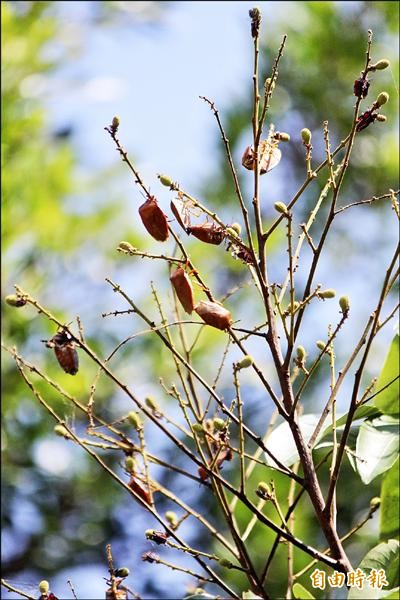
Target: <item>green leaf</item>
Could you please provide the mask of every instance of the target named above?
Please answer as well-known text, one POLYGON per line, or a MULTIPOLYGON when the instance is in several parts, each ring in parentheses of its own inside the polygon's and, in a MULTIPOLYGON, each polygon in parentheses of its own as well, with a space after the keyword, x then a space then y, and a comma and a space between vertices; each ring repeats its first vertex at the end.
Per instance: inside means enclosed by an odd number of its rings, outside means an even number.
POLYGON ((399 520, 398 516, 399 506, 399 464, 398 460, 384 475, 382 480, 381 493, 380 520, 380 539, 384 540, 391 538, 399 537, 399 520))
MULTIPOLYGON (((290 428, 286 421, 276 427, 268 439, 267 446, 268 450, 282 463, 286 466, 290 466, 299 460, 299 456, 297 450, 290 428)), ((299 417, 298 422, 306 443, 308 442, 318 423, 319 419, 319 415, 310 413, 299 417)), ((276 466, 274 460, 266 454, 266 461, 269 466, 276 466)), ((320 439, 321 433, 316 440, 320 439)))
MULTIPOLYGON (((352 424, 354 424, 357 420, 369 418, 374 418, 379 416, 383 413, 373 405, 365 405, 357 408, 353 417, 352 424)), ((344 426, 347 420, 348 414, 349 413, 345 413, 336 420, 336 427, 338 428, 344 426)), ((322 436, 323 438, 332 432, 332 425, 330 425, 324 429, 322 436)))
POLYGON ((375 388, 377 392, 389 384, 391 384, 375 397, 375 404, 384 414, 399 414, 399 406, 400 384, 399 379, 393 382, 394 379, 399 376, 399 366, 400 362, 399 349, 399 335, 396 335, 392 342, 377 382, 375 388))
POLYGON ((314 599, 314 597, 305 587, 298 583, 294 583, 292 590, 293 595, 296 600, 305 600, 314 599))
POLYGON ((392 594, 397 592, 393 589, 387 589, 395 587, 398 583, 399 547, 399 541, 392 539, 385 543, 381 543, 369 551, 358 566, 368 577, 373 569, 377 571, 383 570, 389 585, 384 588, 371 587, 368 582, 364 582, 363 590, 353 586, 348 593, 348 600, 377 600, 381 598, 388 597, 388 593, 392 594))
POLYGON ((185 596, 183 600, 217 600, 217 597, 213 595, 208 594, 206 591, 201 588, 197 588, 193 594, 186 596, 185 596))
POLYGON ((380 474, 388 470, 394 463, 398 455, 399 446, 398 429, 398 420, 392 417, 385 415, 371 421, 366 421, 361 425, 356 444, 356 455, 357 469, 363 482, 367 484, 380 474))
POLYGON ((382 593, 381 598, 385 598, 387 600, 400 600, 400 587, 396 587, 395 589, 389 590, 383 594, 382 593))

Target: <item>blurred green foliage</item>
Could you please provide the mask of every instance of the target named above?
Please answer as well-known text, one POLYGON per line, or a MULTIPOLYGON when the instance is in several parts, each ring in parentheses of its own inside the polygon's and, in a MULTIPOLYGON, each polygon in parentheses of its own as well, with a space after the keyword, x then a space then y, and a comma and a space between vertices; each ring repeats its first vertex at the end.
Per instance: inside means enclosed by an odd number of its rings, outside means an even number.
MULTIPOLYGON (((64 199, 81 188, 69 139, 57 138, 49 129, 42 104, 28 93, 39 77, 49 77, 57 65, 45 58, 46 44, 56 39, 61 24, 50 10, 52 2, 2 2, 3 87, 2 92, 3 122, 2 160, 3 168, 3 289, 7 294, 16 280, 32 292, 44 296, 62 274, 66 255, 69 263, 101 239, 114 240, 118 234, 109 227, 117 207, 108 203, 84 216, 71 214, 64 199)), ((263 42, 264 77, 267 77, 284 30, 289 37, 279 71, 279 80, 270 111, 277 129, 290 132, 292 143, 285 145, 289 165, 288 196, 272 199, 287 201, 305 178, 304 153, 299 132, 303 126, 313 130, 314 161, 324 160, 321 125, 326 118, 330 122, 332 145, 338 143, 350 129, 354 99, 351 88, 363 65, 368 26, 374 30, 373 60, 390 57, 392 69, 375 74, 366 106, 385 88, 393 98, 383 111, 388 117, 387 124, 376 123, 356 139, 356 169, 349 169, 342 197, 354 200, 385 192, 395 184, 398 166, 396 156, 396 55, 391 45, 397 30, 399 4, 385 1, 348 3, 353 7, 331 2, 288 2, 291 18, 275 24, 272 31, 266 21, 263 42)), ((112 511, 119 504, 120 492, 112 482, 68 444, 74 460, 62 476, 53 479, 39 468, 34 452, 41 440, 52 442, 52 423, 34 403, 9 359, 4 356, 3 451, 3 485, 7 499, 3 513, 4 535, 20 539, 20 548, 4 563, 4 573, 15 574, 31 565, 45 575, 76 564, 93 562, 103 557, 103 546, 114 536, 126 535, 112 511), (14 506, 29 502, 35 513, 36 531, 20 532, 14 506)), ((379 480, 366 488, 345 463, 339 490, 339 519, 344 533, 364 515, 371 497, 379 493, 379 480)), ((243 280, 241 265, 220 248, 212 251, 190 241, 191 256, 199 268, 211 271, 210 282, 220 294, 243 280)), ((23 349, 52 328, 21 311, 6 308, 3 332, 5 340, 23 349)), ((221 116, 234 153, 239 156, 250 137, 250 73, 248 90, 244 90, 243 101, 221 116)), ((73 380, 60 372, 51 352, 35 352, 39 364, 73 394, 88 390, 96 371, 89 361, 73 380)), ((208 206, 228 205, 234 191, 222 150, 218 157, 219 171, 204 187, 208 206)), ((149 372, 166 377, 171 369, 165 349, 148 337, 136 345, 149 372)), ((204 331, 194 357, 206 374, 219 368, 210 358, 215 344, 223 347, 219 333, 209 328, 204 331)), ((306 499, 300 505, 301 520, 296 520, 296 535, 321 547, 325 544, 306 499)), ((272 597, 283 597, 286 577, 286 549, 282 543, 276 555, 269 592, 272 597)), ((249 539, 252 556, 262 565, 275 536, 257 524, 249 539)), ((256 468, 248 488, 274 477, 279 499, 285 509, 288 482, 264 467, 256 468)), ((348 547, 351 558, 359 558, 375 538, 372 529, 359 532, 348 547)), ((254 318, 256 307, 243 292, 232 298, 232 307, 243 316, 242 326, 254 318)), ((200 488, 195 498, 210 520, 220 525, 222 519, 200 488)), ((42 382, 37 388, 71 420, 77 418, 42 382)), ((114 390, 102 380, 97 402, 111 407, 114 390)), ((199 531, 191 531, 193 546, 208 544, 199 531)), ((240 573, 223 571, 228 581, 243 584, 240 573)), ((295 550, 296 570, 307 564, 307 557, 295 550)), ((237 508, 235 515, 240 526, 247 521, 246 509, 237 508)), ((304 210, 317 192, 318 183, 305 195, 304 210)), ((89 341, 103 347, 95 333, 89 341)), ((254 428, 259 425, 259 415, 252 414, 254 428)), ((279 248, 279 232, 270 248, 279 248)), ((308 574, 299 581, 309 588, 308 574)), ((132 361, 132 354, 127 350, 123 360, 132 361)), ((140 369, 143 362, 134 362, 132 369, 140 369)), ((274 507, 268 507, 267 514, 274 518, 274 507)), ((107 2, 106 12, 112 11, 114 3, 107 2)), ((109 334, 110 347, 118 336, 109 334)), ((248 397, 255 393, 251 387, 245 391, 248 397)), ((168 288, 160 283, 160 296, 168 288)), ((138 232, 129 240, 141 239, 138 232)), ((248 172, 239 176, 244 183, 248 172)))

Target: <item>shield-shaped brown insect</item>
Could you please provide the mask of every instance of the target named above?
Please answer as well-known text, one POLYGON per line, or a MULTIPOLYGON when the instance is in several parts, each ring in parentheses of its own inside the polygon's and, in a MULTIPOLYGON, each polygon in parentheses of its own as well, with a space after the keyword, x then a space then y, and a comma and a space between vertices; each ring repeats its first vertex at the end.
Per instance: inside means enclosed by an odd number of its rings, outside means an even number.
POLYGON ((231 326, 232 320, 231 313, 226 309, 218 303, 207 301, 201 301, 196 305, 195 309, 196 313, 200 316, 205 323, 209 325, 217 328, 221 330, 224 330, 231 326))
POLYGON ((169 535, 165 532, 153 530, 147 530, 146 533, 146 538, 154 542, 158 545, 162 545, 166 543, 168 536, 169 535))
POLYGON ((194 308, 194 299, 193 288, 189 277, 182 267, 178 267, 171 275, 170 280, 178 297, 186 313, 191 314, 194 308))
POLYGON ((63 330, 54 335, 50 340, 46 341, 46 346, 49 348, 53 348, 57 359, 60 365, 65 372, 71 375, 75 375, 78 371, 79 367, 79 358, 75 347, 75 343, 70 335, 67 331, 63 330))
POLYGON ((191 234, 198 239, 204 242, 215 245, 220 245, 226 235, 224 229, 210 222, 206 222, 200 225, 189 227, 186 229, 188 234, 191 234))
POLYGON ((132 491, 133 491, 144 500, 147 504, 151 506, 152 502, 151 501, 151 496, 148 490, 143 486, 141 482, 136 479, 135 476, 132 475, 128 485, 132 491))
POLYGON ((166 241, 169 234, 169 228, 166 215, 163 212, 159 206, 154 196, 150 196, 139 208, 139 214, 145 227, 152 237, 158 241, 166 241))

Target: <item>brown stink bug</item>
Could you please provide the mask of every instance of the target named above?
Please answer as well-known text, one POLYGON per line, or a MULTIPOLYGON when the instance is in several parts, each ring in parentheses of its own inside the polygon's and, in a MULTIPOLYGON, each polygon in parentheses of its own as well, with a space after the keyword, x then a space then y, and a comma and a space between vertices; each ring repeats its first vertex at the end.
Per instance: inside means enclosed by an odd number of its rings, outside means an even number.
POLYGON ((43 340, 48 348, 53 348, 57 359, 60 365, 65 372, 71 375, 75 375, 78 371, 79 367, 79 361, 78 354, 75 347, 75 343, 70 334, 65 330, 57 332, 49 341, 43 340))
POLYGON ((150 492, 145 488, 141 482, 132 475, 130 480, 128 484, 128 487, 141 498, 147 504, 151 506, 152 505, 152 501, 150 492))
POLYGON ((194 308, 194 301, 193 288, 189 277, 182 267, 178 267, 171 275, 170 280, 173 286, 178 298, 182 305, 186 313, 191 314, 194 308))
POLYGON ((139 207, 139 214, 145 227, 152 237, 158 241, 166 241, 169 234, 169 228, 166 215, 163 212, 159 206, 154 196, 149 196, 147 200, 139 207))
POLYGON ((359 78, 354 81, 353 92, 354 90, 354 95, 359 98, 364 98, 367 96, 370 85, 370 83, 367 78, 367 77, 361 75, 359 78))
POLYGON ((215 245, 220 245, 226 235, 224 229, 210 222, 206 222, 200 225, 189 227, 186 228, 187 233, 192 235, 203 242, 215 245))
POLYGON ((145 535, 147 539, 154 542, 158 545, 162 545, 166 543, 167 542, 168 534, 165 532, 150 529, 146 530, 145 535))
POLYGON ((200 316, 205 323, 221 330, 226 330, 232 324, 232 320, 231 313, 221 305, 215 302, 207 301, 200 301, 195 308, 196 313, 200 316))

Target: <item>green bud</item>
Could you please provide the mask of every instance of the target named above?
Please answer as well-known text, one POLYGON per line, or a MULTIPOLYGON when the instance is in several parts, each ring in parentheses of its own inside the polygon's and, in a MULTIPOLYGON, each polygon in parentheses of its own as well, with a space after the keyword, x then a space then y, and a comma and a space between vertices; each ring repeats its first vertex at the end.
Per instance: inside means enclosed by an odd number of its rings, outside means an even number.
POLYGON ((369 69, 370 71, 383 70, 390 66, 390 61, 387 59, 381 59, 376 63, 372 65, 370 65, 369 69))
POLYGON ((129 242, 125 241, 121 241, 118 246, 117 250, 127 251, 128 252, 134 252, 135 250, 135 248, 129 242))
POLYGON ((288 133, 284 132, 276 132, 274 136, 276 140, 283 142, 289 142, 290 140, 290 136, 288 133))
POLYGON ((165 518, 172 528, 175 528, 178 522, 178 518, 175 512, 173 511, 167 511, 165 514, 165 518))
POLYGON ((261 481, 262 482, 259 482, 256 490, 256 494, 261 498, 266 499, 270 499, 272 496, 272 494, 270 486, 265 482, 261 481))
POLYGON ((349 297, 347 296, 341 296, 339 300, 339 305, 342 312, 345 315, 349 312, 350 308, 350 304, 349 297))
POLYGON ((334 298, 336 294, 336 291, 333 289, 328 289, 318 292, 318 296, 323 299, 327 299, 334 298))
POLYGON ((116 116, 114 116, 112 120, 111 127, 115 132, 116 132, 120 124, 120 121, 118 117, 116 116))
POLYGON ((378 108, 382 106, 388 102, 389 98, 389 94, 386 92, 382 92, 378 95, 377 99, 374 104, 378 108))
POLYGON ((147 407, 154 411, 158 410, 158 406, 156 402, 152 396, 147 396, 145 399, 145 403, 147 407))
POLYGON ((379 122, 385 122, 387 121, 387 117, 385 115, 379 114, 376 116, 376 120, 379 122))
POLYGON ((305 145, 309 145, 311 142, 312 135, 310 130, 307 128, 303 128, 301 131, 301 136, 302 140, 305 145))
POLYGON ((136 462, 132 456, 127 456, 125 459, 125 467, 128 472, 131 473, 135 471, 136 462))
POLYGON ((193 431, 201 438, 204 438, 205 434, 204 429, 202 424, 198 423, 194 423, 192 426, 193 431))
POLYGON ((128 576, 130 572, 128 568, 127 567, 123 567, 114 570, 114 574, 116 577, 120 577, 124 578, 128 576))
POLYGON ((213 420, 213 425, 215 430, 217 431, 221 431, 225 429, 226 428, 226 424, 225 420, 221 418, 215 417, 213 420))
POLYGON ((150 539, 154 536, 155 532, 156 531, 152 529, 148 529, 145 531, 145 535, 146 539, 150 539))
POLYGON ((251 355, 247 355, 239 362, 238 362, 236 366, 238 370, 247 368, 253 365, 254 361, 253 357, 251 355))
POLYGON ((320 340, 319 339, 316 343, 316 346, 321 350, 323 350, 325 348, 326 344, 324 341, 320 340))
POLYGON ((297 301, 294 301, 293 304, 293 309, 290 305, 289 308, 290 314, 294 314, 300 305, 301 304, 297 301))
POLYGON ((143 428, 143 424, 142 420, 140 416, 137 412, 131 411, 128 415, 128 417, 127 417, 129 421, 137 431, 141 430, 143 428))
POLYGON ((239 223, 235 222, 231 224, 230 227, 232 229, 236 232, 238 236, 240 236, 242 229, 241 225, 239 223))
POLYGON ((271 86, 271 82, 272 80, 271 78, 267 78, 265 82, 265 88, 269 88, 271 91, 274 90, 275 86, 275 79, 274 81, 271 86))
POLYGON ((41 594, 46 594, 48 593, 50 588, 49 583, 47 580, 42 580, 39 584, 39 590, 41 594))
POLYGON ((373 497, 370 501, 370 506, 371 510, 372 508, 376 509, 380 506, 381 502, 381 498, 379 497, 373 497))
POLYGON ((10 294, 5 297, 5 302, 9 305, 15 307, 20 307, 25 306, 27 302, 25 298, 21 296, 19 296, 15 294, 10 294))
POLYGON ((227 233, 234 237, 238 237, 238 235, 236 231, 232 228, 231 227, 227 227, 226 230, 227 233))
POLYGON ((222 567, 229 568, 227 569, 232 568, 232 562, 225 558, 220 558, 219 561, 219 563, 222 567))
POLYGON ((274 205, 275 210, 280 213, 283 214, 287 214, 287 207, 285 203, 281 202, 276 202, 274 205))
POLYGON ((169 187, 173 186, 173 183, 170 177, 166 175, 159 174, 158 177, 162 185, 169 187))
POLYGON ((71 439, 71 436, 67 429, 62 425, 60 424, 56 424, 53 430, 55 434, 66 439, 71 439))
POLYGON ((300 362, 303 362, 305 360, 306 356, 306 351, 304 347, 300 345, 301 346, 298 346, 296 350, 297 358, 300 362))

